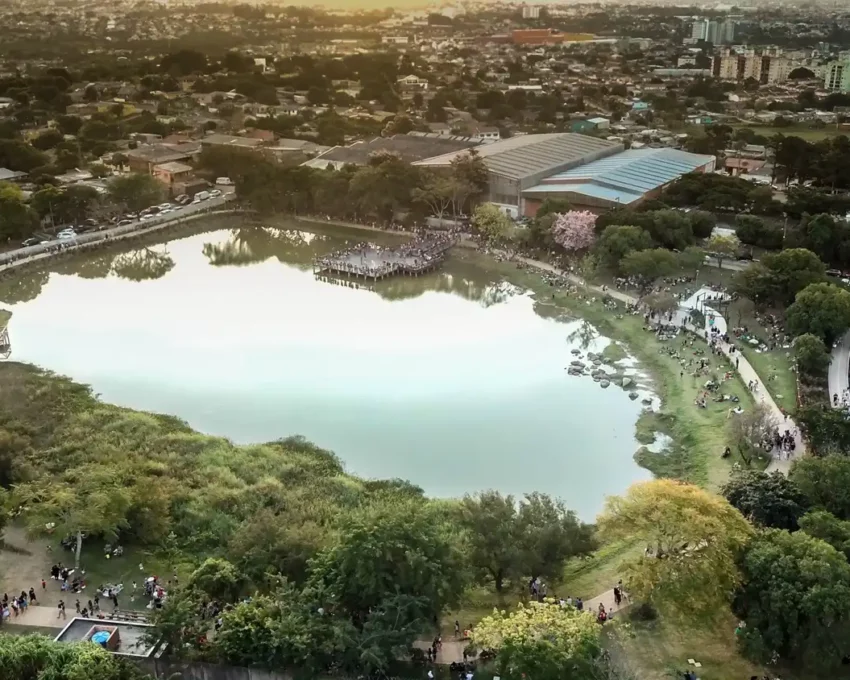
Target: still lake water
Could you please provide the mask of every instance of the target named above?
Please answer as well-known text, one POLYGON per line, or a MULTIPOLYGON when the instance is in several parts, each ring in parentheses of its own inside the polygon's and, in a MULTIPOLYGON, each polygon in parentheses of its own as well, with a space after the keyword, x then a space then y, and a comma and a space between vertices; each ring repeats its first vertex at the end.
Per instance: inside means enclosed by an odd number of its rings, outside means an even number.
POLYGON ((353 232, 314 233, 309 226, 289 223, 286 228, 237 228, 234 221, 209 222, 210 231, 139 249, 80 256, 0 284, 0 302, 15 313, 9 326, 15 360, 34 363, 88 384, 109 403, 178 415, 199 430, 244 442, 262 442, 298 433, 339 455, 349 471, 366 477, 407 478, 435 496, 454 496, 491 488, 515 495, 537 490, 561 497, 585 519, 592 519, 607 495, 621 492, 632 482, 650 475, 634 463, 634 425, 642 407, 619 388, 602 389, 588 378, 568 377, 564 369, 573 358, 567 336, 579 326, 538 315, 533 297, 459 256, 429 278, 388 280, 369 290, 317 280, 310 269, 311 258, 364 238, 353 232))

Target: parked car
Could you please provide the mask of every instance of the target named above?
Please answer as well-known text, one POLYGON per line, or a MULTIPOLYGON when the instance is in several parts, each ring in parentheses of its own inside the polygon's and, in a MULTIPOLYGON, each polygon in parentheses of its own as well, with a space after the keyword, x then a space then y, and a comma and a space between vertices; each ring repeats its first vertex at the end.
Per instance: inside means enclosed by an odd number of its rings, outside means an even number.
POLYGON ((119 226, 124 226, 128 225, 133 224, 134 220, 126 219, 122 219, 116 224, 119 226))
POLYGON ((171 208, 172 207, 171 203, 163 203, 157 206, 156 206, 160 211, 171 208))
POLYGON ((57 236, 57 240, 72 240, 76 238, 76 233, 72 232, 60 232, 57 236))
POLYGON ((211 199, 212 198, 218 197, 222 195, 221 191, 217 189, 212 189, 214 190, 209 191, 209 195, 211 199))
POLYGON ((228 177, 218 177, 216 180, 216 185, 225 186, 233 186, 234 182, 228 177))
POLYGON ((22 247, 31 247, 42 243, 41 239, 32 237, 27 239, 22 242, 22 247))

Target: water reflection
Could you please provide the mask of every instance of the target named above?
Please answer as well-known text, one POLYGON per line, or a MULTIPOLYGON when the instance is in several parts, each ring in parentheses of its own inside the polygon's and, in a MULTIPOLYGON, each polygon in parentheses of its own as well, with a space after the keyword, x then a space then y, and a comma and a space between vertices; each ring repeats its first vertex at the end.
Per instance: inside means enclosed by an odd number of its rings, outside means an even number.
POLYGON ((646 474, 634 464, 634 423, 641 409, 626 393, 567 376, 573 329, 582 342, 582 327, 545 318, 549 300, 537 301, 497 274, 465 260, 460 250, 439 271, 424 277, 390 279, 367 286, 353 280, 335 286, 312 275, 312 258, 363 239, 349 232, 318 233, 302 228, 247 227, 234 221, 213 223, 219 228, 157 244, 72 257, 0 283, 0 306, 12 305, 11 333, 15 338, 15 356, 90 384, 105 400, 122 405, 178 415, 198 429, 242 442, 268 441, 298 433, 338 453, 353 472, 370 477, 410 479, 434 496, 455 496, 489 487, 516 494, 538 490, 560 495, 586 519, 592 518, 606 494, 616 494, 646 474))

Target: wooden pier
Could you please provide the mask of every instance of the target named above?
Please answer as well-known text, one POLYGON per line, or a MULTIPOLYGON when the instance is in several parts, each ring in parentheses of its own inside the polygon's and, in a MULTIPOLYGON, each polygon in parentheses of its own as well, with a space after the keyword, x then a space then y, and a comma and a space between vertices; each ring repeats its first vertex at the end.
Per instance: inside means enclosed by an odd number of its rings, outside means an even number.
POLYGON ((445 235, 421 237, 395 247, 387 248, 369 243, 360 244, 352 248, 315 258, 313 262, 313 274, 322 277, 344 277, 376 282, 391 276, 418 276, 434 270, 443 263, 455 240, 445 235))

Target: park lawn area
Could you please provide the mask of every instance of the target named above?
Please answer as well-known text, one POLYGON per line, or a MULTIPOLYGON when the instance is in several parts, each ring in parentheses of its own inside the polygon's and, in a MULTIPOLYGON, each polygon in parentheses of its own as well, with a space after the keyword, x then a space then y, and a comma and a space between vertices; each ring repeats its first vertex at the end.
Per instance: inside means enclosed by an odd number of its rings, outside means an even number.
POLYGON ((644 548, 637 541, 622 541, 604 545, 588 557, 570 559, 565 566, 562 583, 558 587, 558 591, 566 596, 579 597, 585 600, 595 597, 613 588, 622 577, 620 567, 625 560, 638 556, 644 548))
POLYGON ((803 125, 796 125, 780 127, 768 126, 754 126, 743 124, 731 126, 735 129, 746 129, 751 130, 756 134, 761 136, 770 137, 780 134, 787 136, 797 136, 809 142, 815 142, 834 137, 849 134, 847 130, 841 130, 834 127, 816 128, 803 125))
MULTIPOLYGON (((602 306, 599 294, 589 293, 593 301, 580 299, 581 291, 577 294, 551 287, 534 271, 519 269, 511 262, 494 262, 488 258, 487 266, 502 273, 509 281, 538 293, 538 311, 548 316, 579 316, 594 325, 602 335, 621 342, 653 379, 653 391, 662 399, 662 408, 655 419, 663 433, 672 438, 672 445, 658 454, 643 450, 638 457, 639 462, 657 476, 681 479, 716 490, 728 480, 734 458, 724 460, 721 455, 728 444, 727 425, 731 406, 739 405, 745 409, 753 407, 753 398, 737 376, 721 384, 720 393, 738 396, 738 405, 728 402, 716 403, 709 399, 707 409, 698 408, 693 402, 701 393, 706 377, 698 379, 683 372, 679 360, 668 355, 665 350, 673 348, 685 357, 696 350, 706 350, 705 343, 698 341, 692 348, 682 349, 682 336, 667 342, 659 341, 654 334, 644 330, 643 315, 616 314, 602 306)), ((706 353, 714 373, 719 379, 730 367, 726 359, 706 353)), ((762 468, 767 465, 767 460, 758 460, 753 462, 762 468)), ((468 254, 467 257, 485 257, 478 254, 468 254)))
POLYGON ((788 413, 793 413, 796 408, 797 381, 794 369, 794 363, 789 350, 779 349, 771 351, 759 352, 750 347, 743 347, 741 351, 759 375, 765 381, 765 386, 777 404, 788 413))

